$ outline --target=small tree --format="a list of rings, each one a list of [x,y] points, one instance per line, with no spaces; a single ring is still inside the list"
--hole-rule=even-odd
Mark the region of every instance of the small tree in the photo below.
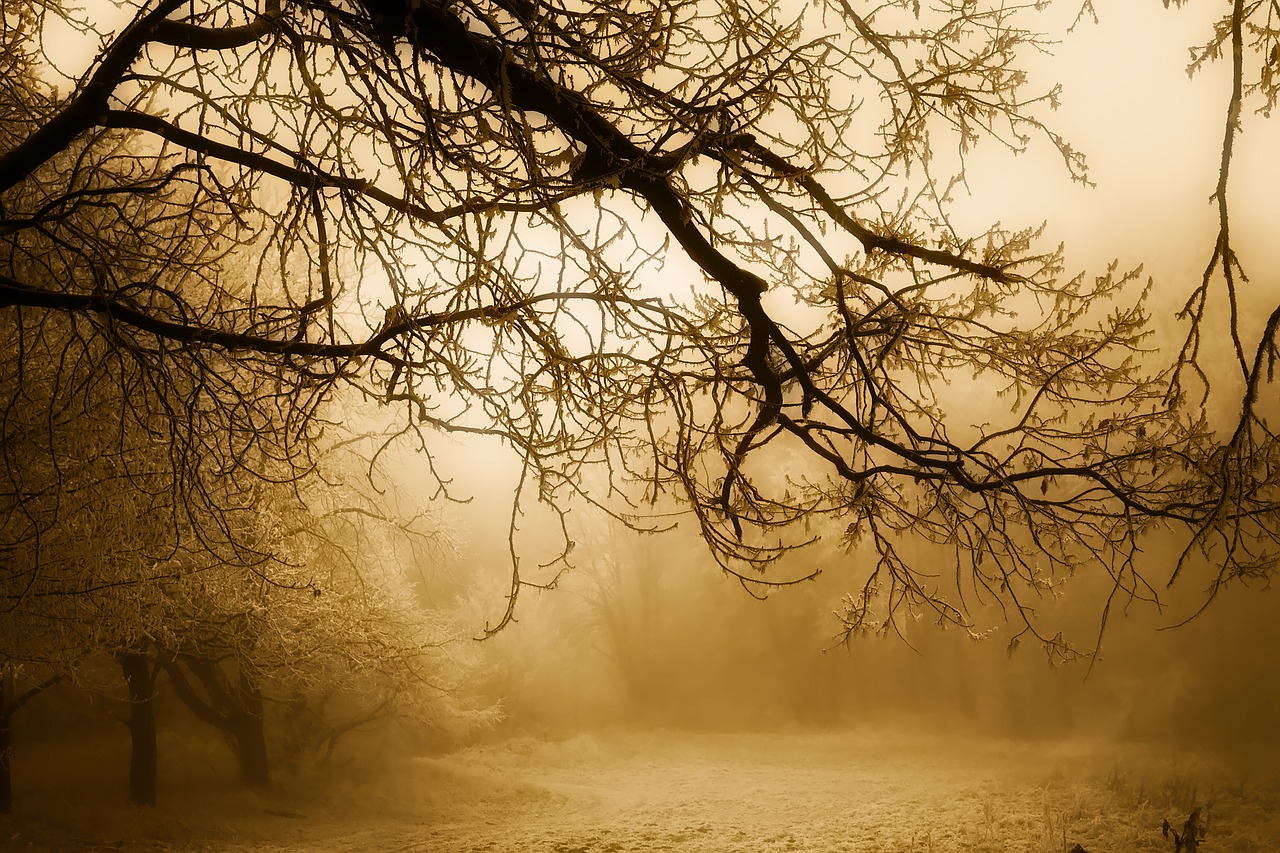
[[[276,560],[269,571],[187,565],[179,577],[156,586],[155,656],[180,697],[199,718],[224,732],[237,752],[243,782],[266,785],[270,778],[268,722],[273,708],[310,718],[312,735],[304,746],[332,751],[340,737],[379,718],[405,716],[439,727],[483,721],[487,713],[457,695],[473,661],[457,644],[469,642],[439,613],[424,609],[405,575],[417,560],[431,558],[418,549],[448,547],[436,525],[395,515],[387,492],[372,499],[357,487],[364,474],[353,470],[359,458],[340,445],[323,456],[310,477],[266,490],[257,502],[256,534],[273,548]]]
[[[159,387],[149,384],[132,359],[107,343],[99,330],[38,310],[3,319],[4,334],[17,345],[0,356],[0,432],[4,464],[0,471],[0,553],[6,570],[0,584],[5,616],[0,625],[0,653],[7,662],[29,661],[58,678],[78,681],[81,661],[98,654],[117,659],[126,684],[132,744],[130,795],[137,803],[156,803],[156,731],[152,704],[155,685],[148,649],[158,628],[154,589],[191,560],[269,571],[273,552],[243,533],[255,511],[245,491],[268,466],[227,468],[205,450],[220,445],[216,436],[194,436],[198,414],[180,425],[174,410],[199,411],[208,390],[179,382]],[[261,430],[245,441],[260,454],[270,437]],[[249,456],[230,435],[220,449]],[[285,481],[294,475],[286,464],[274,463]]]
[[[1162,823],[1162,835],[1167,840],[1173,840],[1175,853],[1196,853],[1200,842],[1204,835],[1204,828],[1200,819],[1200,808],[1195,808],[1184,824],[1181,832],[1171,826],[1167,818]]]

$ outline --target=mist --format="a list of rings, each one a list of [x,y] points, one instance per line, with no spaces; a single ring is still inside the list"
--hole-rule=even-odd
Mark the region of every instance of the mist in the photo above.
[[[1033,604],[1034,610],[1064,630],[1099,639],[1096,657],[1064,665],[1031,642],[1014,641],[1017,629],[996,607],[978,608],[973,631],[941,627],[923,616],[882,634],[843,638],[836,608],[855,574],[860,555],[821,545],[795,554],[794,560],[821,572],[810,581],[753,595],[736,579],[718,571],[695,534],[684,531],[645,535],[615,529],[578,538],[574,568],[561,575],[554,590],[524,592],[517,623],[483,643],[493,686],[507,713],[503,728],[564,736],[586,730],[662,728],[720,731],[768,731],[898,724],[968,735],[1031,740],[1091,737],[1170,748],[1193,747],[1262,758],[1277,743],[1272,722],[1279,705],[1280,666],[1271,650],[1280,636],[1274,595],[1264,586],[1232,585],[1209,603],[1205,587],[1163,591],[1161,604],[1119,600],[1103,622],[1111,583],[1081,573]],[[1153,542],[1147,552],[1153,578],[1172,568],[1179,544]]]
[[[941,627],[922,617],[882,633],[843,638],[837,605],[857,573],[859,553],[825,542],[791,554],[795,573],[819,572],[803,583],[756,593],[717,568],[695,530],[638,533],[587,507],[571,514],[572,564],[525,577],[554,587],[521,591],[514,621],[490,637],[509,579],[509,472],[486,451],[486,489],[445,513],[453,547],[420,566],[414,593],[433,610],[452,613],[453,647],[466,676],[453,690],[467,709],[444,727],[390,717],[359,726],[319,753],[289,739],[297,726],[283,703],[268,711],[275,774],[270,788],[243,788],[232,749],[163,685],[158,690],[161,803],[152,811],[136,812],[121,803],[129,754],[120,689],[51,688],[39,698],[39,712],[15,716],[13,767],[17,784],[9,850],[41,850],[107,842],[128,850],[469,850],[494,845],[515,850],[1071,850],[1159,849],[1161,820],[1182,824],[1198,808],[1210,838],[1230,838],[1240,850],[1266,850],[1271,837],[1280,667],[1272,650],[1280,639],[1275,597],[1266,587],[1231,586],[1203,609],[1205,589],[1178,587],[1156,604],[1122,601],[1100,622],[1111,584],[1082,573],[1050,591],[1033,608],[1062,630],[1101,634],[1095,658],[1063,664],[1032,642],[1010,642],[1015,632],[998,608],[974,602],[974,631]],[[530,561],[559,552],[560,527],[530,508],[517,534]],[[1154,541],[1146,555],[1154,568],[1175,556],[1179,543]],[[105,661],[100,683],[115,683]]]
[[[1280,607],[1266,569],[1225,580],[1211,559],[1180,564],[1190,536],[1146,518],[1126,577],[1088,559],[1020,589],[985,587],[958,571],[959,538],[944,545],[905,533],[891,543],[920,570],[916,603],[864,624],[849,619],[883,555],[853,534],[859,516],[813,513],[798,524],[746,534],[783,555],[765,571],[726,562],[684,500],[653,488],[603,450],[551,487],[476,413],[489,405],[514,424],[555,400],[497,404],[449,397],[443,369],[405,422],[391,409],[400,363],[385,388],[346,387],[317,409],[316,479],[211,476],[228,511],[203,527],[185,518],[168,541],[140,541],[148,519],[182,514],[154,495],[190,497],[179,477],[134,506],[89,493],[86,511],[21,542],[0,542],[0,557],[46,549],[70,581],[37,572],[9,577],[0,741],[13,813],[0,815],[0,851],[339,851],[568,853],[798,851],[857,853],[1206,851],[1280,850]],[[1101,24],[1068,29],[1053,55],[1027,59],[1032,80],[1067,83],[1057,115],[1067,135],[1091,155],[1091,186],[1063,171],[1055,150],[984,147],[969,155],[947,227],[1033,229],[1052,216],[1035,252],[1066,242],[1062,280],[1142,267],[1133,280],[1150,283],[1150,364],[1178,350],[1188,331],[1182,312],[1203,276],[1216,213],[1206,202],[1220,168],[1222,69],[1170,86],[1210,17],[1109,9]],[[1196,380],[1216,393],[1203,409],[1209,432],[1233,426],[1244,386],[1229,335],[1259,336],[1277,295],[1275,134],[1261,130],[1238,144],[1236,169],[1252,180],[1237,196],[1234,244],[1257,274],[1205,319]],[[947,441],[972,442],[1013,413],[1003,384],[960,369],[937,378]],[[831,475],[799,442],[781,440],[750,459],[752,482],[776,489]],[[532,226],[511,278],[552,270],[565,254]],[[498,337],[496,310],[468,305],[481,325],[453,342],[468,364]],[[766,305],[783,327],[804,328],[821,311],[780,287]],[[677,258],[635,293],[672,295],[686,276],[715,291],[688,258]],[[382,278],[350,312],[382,318],[381,335],[402,319]],[[650,212],[618,255],[629,263],[670,239]],[[162,455],[143,441],[111,479],[161,477],[143,464]],[[565,341],[592,340],[596,318],[586,308]],[[103,568],[146,554],[145,579]],[[352,349],[332,379],[364,369],[369,353]],[[97,434],[77,415],[65,429],[70,446]],[[512,361],[485,374],[496,385],[523,381]],[[553,156],[586,173],[587,157],[571,145]],[[150,726],[155,754],[140,756],[136,744]],[[1274,416],[1271,384],[1256,409]],[[645,429],[667,424],[646,412]]]

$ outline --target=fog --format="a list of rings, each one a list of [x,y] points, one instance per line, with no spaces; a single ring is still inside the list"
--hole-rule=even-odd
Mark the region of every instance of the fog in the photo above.
[[[469,640],[467,701],[498,710],[480,725],[451,733],[387,720],[348,735],[328,756],[297,753],[275,742],[276,774],[268,790],[239,786],[232,751],[160,687],[160,803],[148,811],[123,803],[128,747],[120,697],[53,687],[36,711],[15,716],[15,815],[6,819],[7,849],[242,850],[954,850],[1160,850],[1160,820],[1182,823],[1193,808],[1213,809],[1209,838],[1232,839],[1235,850],[1266,850],[1275,827],[1273,772],[1280,669],[1273,651],[1280,639],[1275,597],[1268,589],[1230,588],[1192,622],[1166,631],[1179,608],[1134,607],[1111,614],[1096,661],[1057,666],[1030,643],[1011,648],[1001,616],[993,612],[981,637],[913,621],[897,635],[859,637],[842,645],[833,606],[847,587],[849,554],[824,546],[797,556],[822,570],[815,580],[756,599],[712,565],[688,530],[645,536],[599,521],[577,534],[574,564],[549,591],[524,590],[514,622],[486,641]],[[500,609],[506,570],[497,503],[464,506],[454,517],[457,550],[423,578],[435,606],[470,614],[459,622],[477,637]],[[1083,574],[1042,605],[1065,627],[1096,628],[1106,588]],[[274,711],[270,724],[288,730]]]
[[[1018,738],[1092,736],[1247,751],[1273,743],[1280,671],[1273,650],[1280,637],[1274,596],[1267,588],[1231,587],[1188,624],[1172,627],[1203,604],[1203,589],[1180,590],[1161,608],[1138,602],[1116,608],[1103,627],[1101,613],[1111,586],[1081,574],[1034,606],[1054,624],[1088,636],[1103,631],[1097,659],[1060,666],[1032,642],[1009,644],[1016,629],[997,612],[978,609],[974,632],[941,628],[922,618],[893,633],[842,640],[834,610],[855,572],[856,556],[820,546],[796,556],[822,571],[815,580],[756,598],[700,556],[701,544],[687,532],[643,536],[616,533],[574,551],[579,567],[564,573],[553,591],[523,593],[517,622],[485,644],[494,691],[507,709],[506,728],[561,736],[585,729],[658,726],[710,730],[771,730],[796,726],[840,727],[895,720],[948,731]]]
[[[1082,570],[1028,604],[1039,619],[1098,649],[1082,662],[1053,660],[992,603],[970,598],[972,631],[940,626],[924,614],[884,632],[844,638],[837,611],[866,578],[868,554],[841,546],[836,530],[784,559],[777,576],[813,579],[772,590],[743,583],[718,568],[689,520],[670,508],[633,530],[586,504],[567,504],[567,524],[527,494],[513,507],[518,468],[502,446],[444,439],[431,448],[433,474],[410,451],[395,457],[396,491],[407,505],[422,504],[449,546],[405,559],[412,599],[449,626],[439,639],[450,682],[427,685],[445,709],[436,721],[396,713],[358,724],[319,748],[295,748],[285,699],[267,709],[274,774],[269,788],[245,788],[225,739],[185,708],[169,684],[158,687],[160,798],[151,810],[126,805],[129,756],[126,697],[113,661],[98,661],[104,672],[44,691],[13,716],[14,815],[0,817],[0,850],[527,851],[730,850],[967,851],[1173,850],[1160,821],[1182,828],[1193,810],[1204,809],[1207,850],[1274,850],[1280,846],[1276,761],[1280,753],[1280,602],[1266,584],[1240,581],[1217,591],[1208,573],[1165,588],[1183,542],[1150,534],[1140,560],[1161,602],[1111,600],[1111,581]],[[1149,101],[1103,94],[1114,77],[1184,62],[1185,42],[1201,23],[1188,14],[1136,46],[1126,16],[1072,37],[1046,76],[1076,68],[1061,115],[1091,155],[1098,190],[1068,184],[1039,158],[975,157],[969,177],[975,191],[956,215],[1032,224],[1054,197],[1052,234],[1067,240],[1072,269],[1143,263],[1158,282],[1154,314],[1158,342],[1177,340],[1174,315],[1204,267],[1213,212],[1204,201],[1213,184],[1220,127],[1185,105],[1216,97],[1213,78]],[[1240,239],[1260,269],[1280,269],[1273,237],[1276,169],[1258,164],[1275,153],[1257,135],[1241,146],[1239,169],[1264,178],[1239,201]],[[1132,54],[1102,75],[1078,58],[1123,49]],[[512,621],[495,634],[511,596],[513,547],[522,579]],[[436,477],[450,480],[459,503],[429,500]],[[923,545],[904,543],[920,565],[947,564]],[[978,422],[984,401],[952,413],[958,424]],[[1135,158],[1131,139],[1158,140]],[[1251,302],[1275,296],[1265,279]]]
[[[307,747],[285,701],[266,709],[274,775],[268,788],[242,786],[233,750],[162,682],[158,688],[159,802],[149,809],[126,803],[129,756],[126,699],[113,661],[80,679],[101,688],[55,686],[14,715],[14,814],[3,819],[7,849],[462,851],[780,850],[955,851],[1172,850],[1159,831],[1163,819],[1181,827],[1195,808],[1212,817],[1206,840],[1230,840],[1235,850],[1269,850],[1276,831],[1276,724],[1280,703],[1280,621],[1274,593],[1262,586],[1230,585],[1205,608],[1206,577],[1162,589],[1180,543],[1152,537],[1142,558],[1162,603],[1116,601],[1102,625],[1111,584],[1083,570],[1031,604],[1040,618],[1081,639],[1101,639],[1097,658],[1062,665],[1032,641],[1010,643],[1018,629],[998,610],[971,599],[972,632],[940,627],[923,618],[842,643],[838,604],[861,581],[868,556],[830,536],[787,557],[781,574],[814,579],[761,594],[718,569],[686,519],[662,516],[666,532],[638,533],[590,506],[571,506],[563,530],[555,513],[526,500],[510,532],[516,468],[499,448],[451,443],[435,449],[445,477],[476,471],[469,502],[449,504],[432,517],[452,543],[413,564],[414,596],[454,626],[447,657],[463,675],[450,689],[462,706],[435,720],[382,717],[344,734],[332,749]],[[513,622],[485,640],[485,629],[500,621],[510,588],[511,542],[517,545],[524,580],[554,587],[521,589]],[[396,459],[402,501],[412,505],[423,464],[410,453]],[[555,563],[566,533],[574,543],[566,564]],[[931,552],[916,544],[911,557],[927,565]]]

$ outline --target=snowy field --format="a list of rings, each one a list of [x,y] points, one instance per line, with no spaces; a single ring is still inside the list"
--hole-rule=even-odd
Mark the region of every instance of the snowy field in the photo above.
[[[522,737],[429,758],[403,758],[378,768],[358,761],[331,768],[324,784],[285,780],[267,794],[244,793],[228,783],[217,791],[180,781],[181,770],[171,770],[159,809],[140,810],[120,804],[120,781],[52,760],[19,791],[16,816],[0,819],[0,850],[113,851],[211,851],[423,853],[623,853],[627,851],[832,851],[836,853],[929,853],[947,851],[1015,851],[1061,853],[1079,844],[1092,853],[1174,850],[1159,832],[1163,818],[1180,825],[1197,805],[1208,819],[1202,851],[1280,851],[1280,791],[1263,763],[1246,773],[1242,760],[1222,762],[1158,747],[1118,747],[1090,741],[1031,743],[864,729],[845,733],[701,734],[663,732],[581,735],[562,741]]]

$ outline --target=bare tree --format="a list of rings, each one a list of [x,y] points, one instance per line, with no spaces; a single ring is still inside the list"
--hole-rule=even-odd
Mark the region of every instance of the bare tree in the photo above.
[[[1083,157],[1042,122],[1057,92],[1027,92],[1019,53],[1048,45],[1033,29],[1034,5],[893,2],[862,10],[843,0],[805,5],[659,1],[641,5],[589,1],[568,9],[534,0],[201,0],[144,0],[124,28],[100,32],[52,0],[6,4],[5,23],[41,42],[40,21],[55,15],[102,39],[102,52],[67,96],[36,83],[10,97],[18,121],[0,156],[0,228],[10,260],[0,274],[0,303],[19,315],[53,311],[92,325],[149,376],[267,395],[298,429],[339,387],[398,408],[406,436],[438,430],[500,437],[524,462],[520,491],[559,507],[575,493],[600,502],[679,494],[722,566],[752,588],[802,580],[770,568],[825,524],[873,555],[843,610],[846,631],[891,630],[904,608],[968,627],[969,600],[997,601],[1055,656],[1075,651],[1035,620],[1035,600],[1061,573],[1083,569],[1109,575],[1117,596],[1158,595],[1136,556],[1153,529],[1188,537],[1181,565],[1202,557],[1221,580],[1270,572],[1276,545],[1275,444],[1258,407],[1275,352],[1280,310],[1248,340],[1237,317],[1230,323],[1246,389],[1238,429],[1220,438],[1205,423],[1209,382],[1196,378],[1206,310],[1234,300],[1238,272],[1226,220],[1228,164],[1244,98],[1272,104],[1276,31],[1266,4],[1237,2],[1200,58],[1208,62],[1230,49],[1234,86],[1223,154],[1219,248],[1186,312],[1187,343],[1178,357],[1146,352],[1146,290],[1135,272],[1069,277],[1037,231],[961,230],[949,216],[949,199],[974,145],[1051,146],[1071,176],[1085,178]],[[946,589],[900,548],[905,536],[949,548],[955,583]],[[989,397],[980,426],[958,421],[951,379]],[[228,392],[211,406],[236,437],[244,397]],[[77,227],[86,208],[111,211],[116,230]],[[587,494],[586,469],[607,469],[608,486]],[[525,579],[515,556],[506,624]],[[1262,70],[1245,86],[1245,54]],[[227,260],[252,256],[247,275]],[[239,460],[230,444],[213,457]]]
[[[405,552],[443,538],[436,527],[394,515],[386,506],[389,495],[381,495],[381,506],[336,476],[294,482],[259,501],[258,535],[273,543],[280,558],[269,573],[189,563],[181,577],[150,589],[152,658],[164,670],[180,699],[202,720],[224,732],[237,754],[242,782],[252,785],[267,785],[272,773],[268,720],[285,716],[279,709],[306,716],[311,724],[298,747],[331,752],[343,735],[381,720],[401,716],[429,726],[462,728],[484,721],[489,711],[463,697],[463,684],[475,663],[458,645],[470,639],[452,625],[441,608],[425,608],[406,576],[414,561]]]
[[[22,665],[49,672],[51,678],[81,683],[82,664],[98,655],[117,659],[126,683],[132,746],[130,793],[136,803],[156,803],[156,754],[154,641],[165,629],[165,612],[157,606],[167,585],[180,582],[183,572],[197,565],[206,572],[250,571],[261,583],[270,583],[281,556],[273,544],[252,535],[257,491],[230,471],[215,491],[216,459],[184,458],[188,450],[171,444],[164,396],[131,381],[138,378],[100,337],[54,314],[33,325],[3,324],[17,346],[0,357],[0,433],[3,437],[3,513],[0,517],[1,594],[0,649],[7,670]]]

